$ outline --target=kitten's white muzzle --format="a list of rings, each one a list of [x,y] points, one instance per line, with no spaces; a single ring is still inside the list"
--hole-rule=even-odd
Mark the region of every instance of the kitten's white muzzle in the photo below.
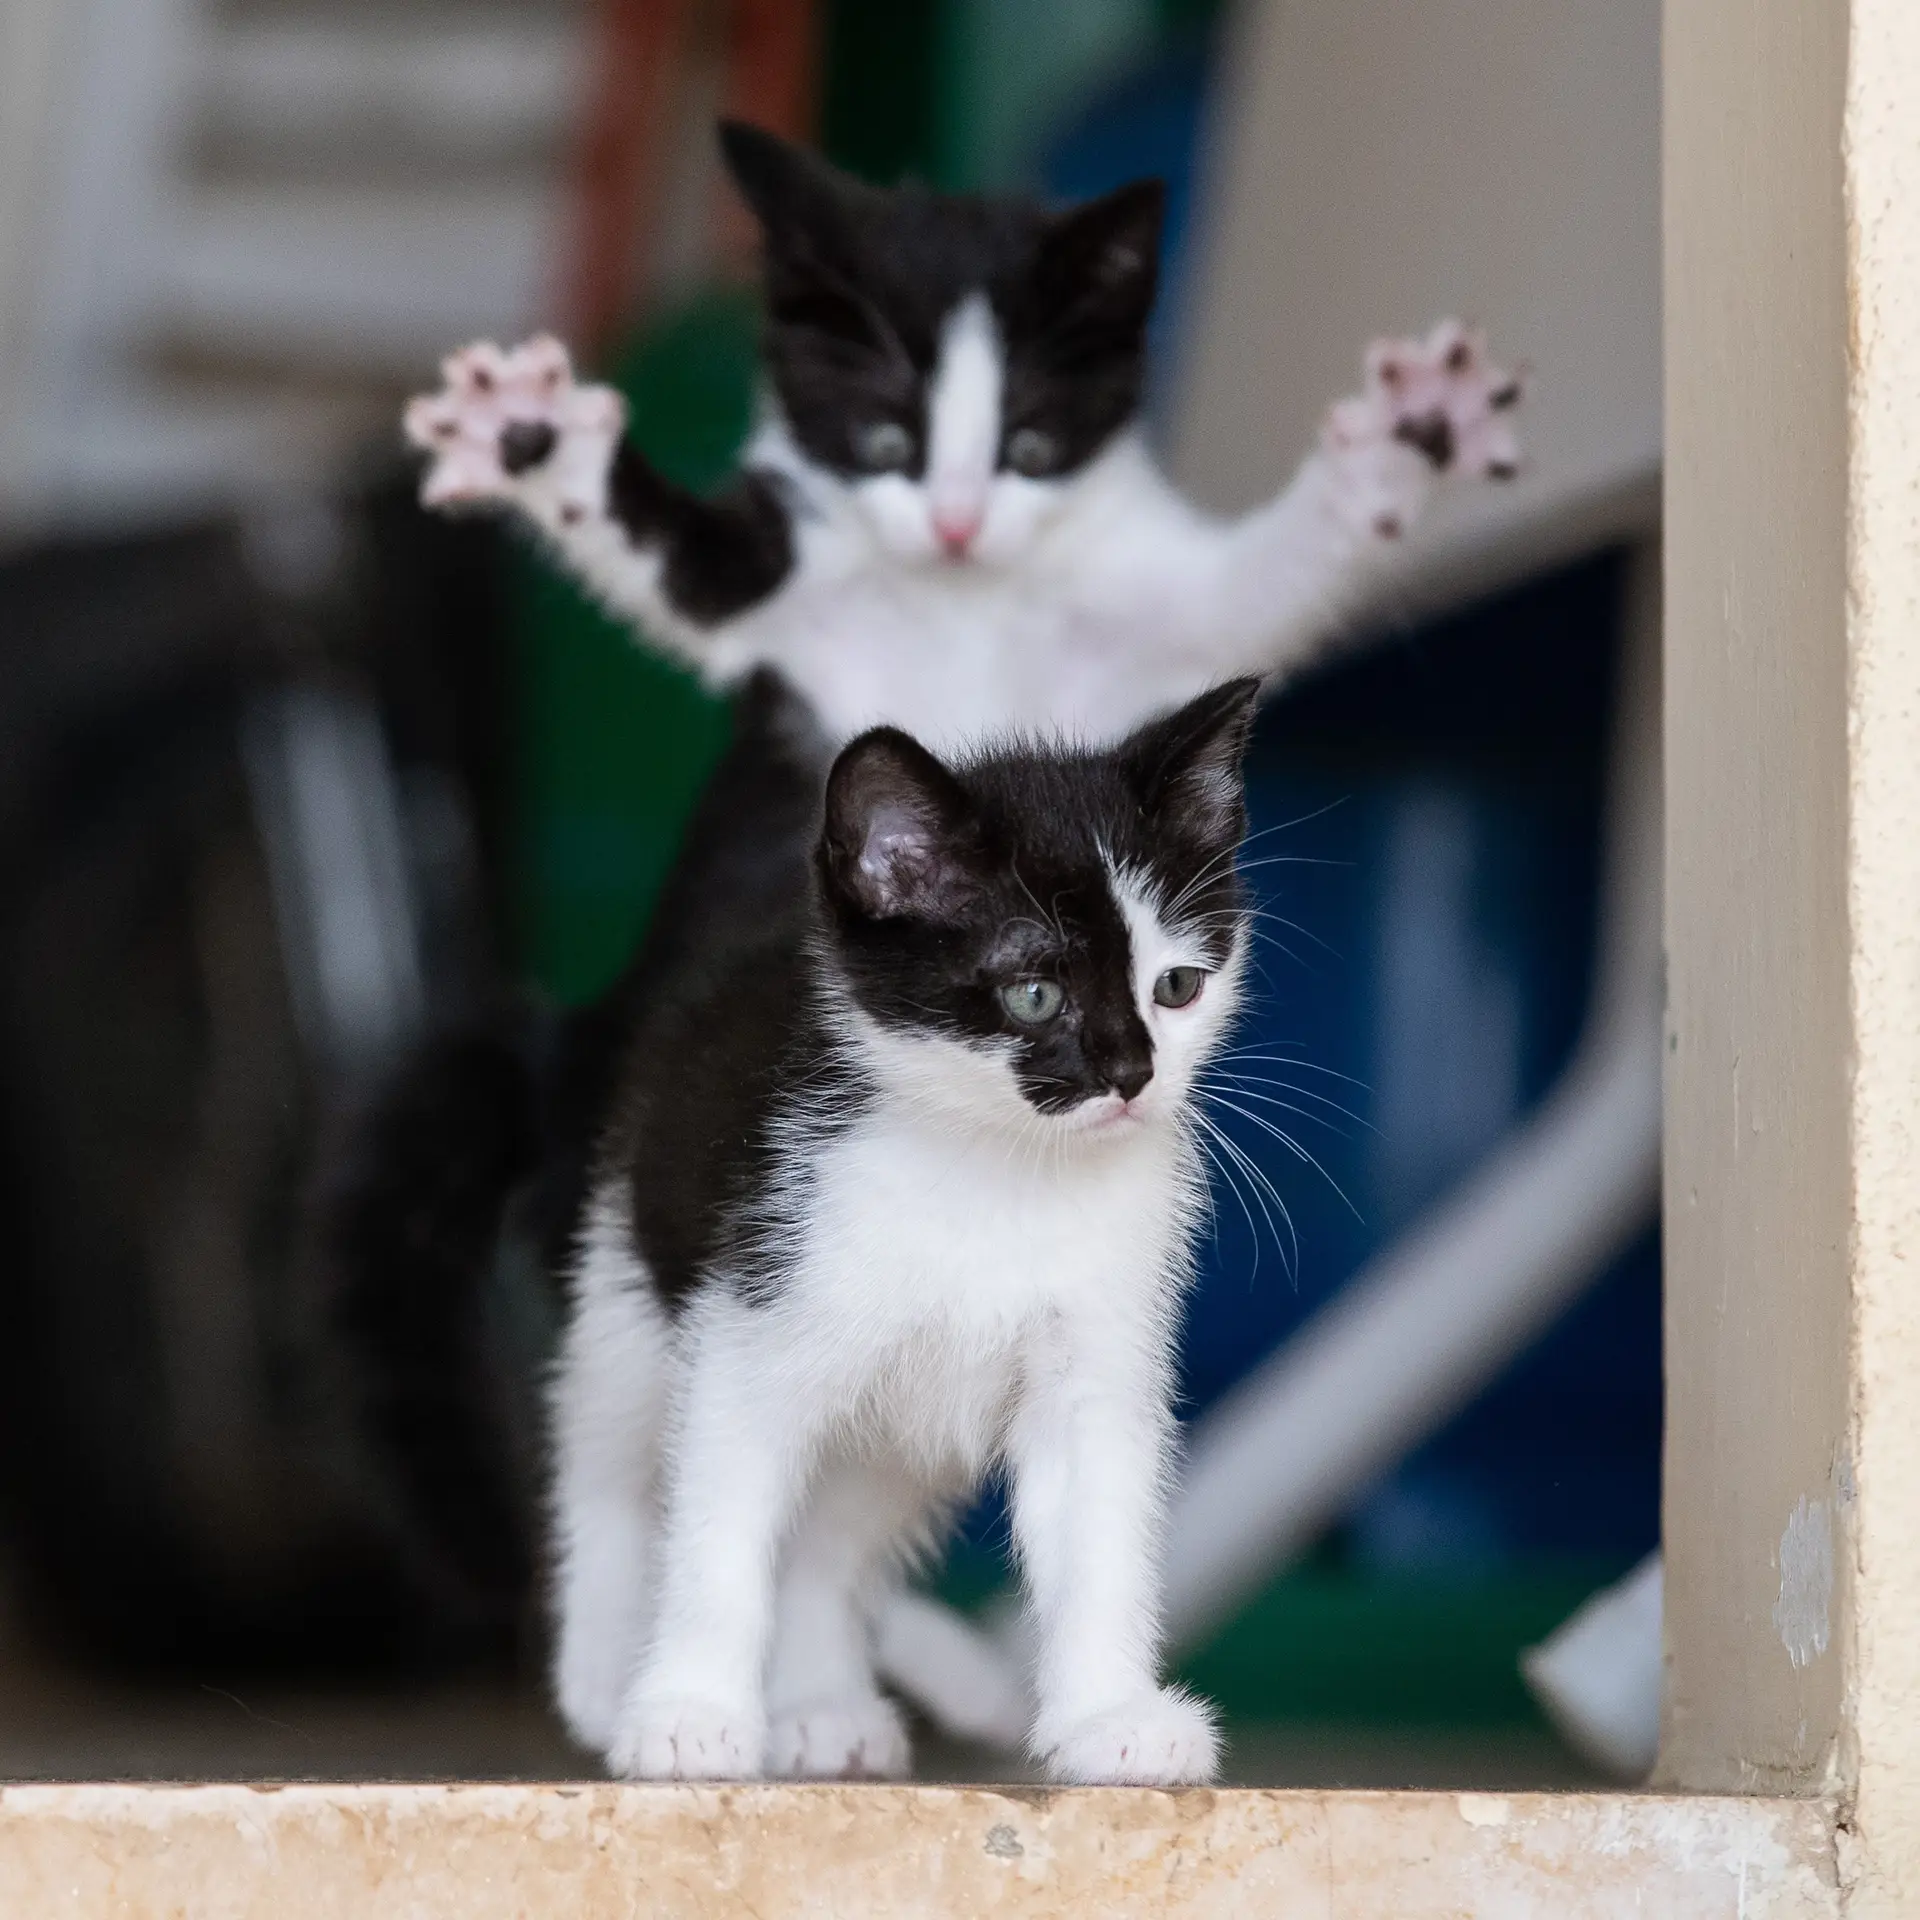
[[[1068,1123],[1075,1131],[1099,1135],[1116,1135],[1130,1131],[1146,1120],[1144,1106],[1149,1094],[1144,1090],[1129,1099],[1114,1091],[1088,1100],[1069,1113]]]

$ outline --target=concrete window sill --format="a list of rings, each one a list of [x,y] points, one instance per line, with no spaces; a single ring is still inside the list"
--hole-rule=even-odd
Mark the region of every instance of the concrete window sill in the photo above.
[[[1597,1920],[1656,1913],[1664,1920],[1811,1920],[1839,1914],[1832,1810],[1820,1802],[1640,1795],[1515,1795],[1227,1790],[1182,1792],[854,1786],[621,1787],[602,1784],[183,1786],[84,1784],[0,1788],[0,1913],[8,1920],[163,1920],[581,1920],[649,1915],[777,1920],[784,1916],[1175,1916],[1273,1915],[1293,1920],[1430,1920],[1454,1916]]]

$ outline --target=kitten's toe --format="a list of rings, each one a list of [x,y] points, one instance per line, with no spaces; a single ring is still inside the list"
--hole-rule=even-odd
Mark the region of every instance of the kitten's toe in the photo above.
[[[812,1703],[775,1715],[768,1740],[767,1769],[770,1774],[791,1778],[840,1779],[905,1779],[911,1772],[911,1745],[901,1716],[890,1701],[877,1695]]]
[[[1204,1784],[1216,1777],[1220,1743],[1210,1709],[1179,1689],[1160,1689],[1071,1726],[1057,1741],[1046,1743],[1043,1754],[1050,1777],[1065,1784],[1120,1784],[1165,1786]]]
[[[752,1779],[762,1774],[766,1739],[765,1721],[756,1711],[699,1699],[630,1701],[607,1757],[615,1774],[631,1779],[722,1781]]]

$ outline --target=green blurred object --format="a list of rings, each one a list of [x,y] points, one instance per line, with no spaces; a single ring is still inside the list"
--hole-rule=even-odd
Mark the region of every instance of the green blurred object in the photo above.
[[[1562,1624],[1584,1602],[1627,1570],[1611,1563],[1545,1561],[1458,1575],[1360,1569],[1328,1559],[1311,1559],[1282,1573],[1177,1667],[1177,1677],[1217,1704],[1232,1724],[1321,1723],[1380,1727],[1541,1728],[1546,1723],[1520,1675],[1519,1656]],[[961,1538],[929,1584],[940,1597],[966,1613],[978,1613],[1002,1601],[1010,1592],[1006,1550],[1000,1541]]]
[[[521,758],[518,770],[521,965],[538,987],[564,1005],[588,1001],[612,981],[636,945],[698,793],[727,737],[727,711],[685,671],[666,664],[588,598],[543,554],[528,553],[517,581]],[[705,293],[650,325],[610,376],[630,401],[632,437],[666,474],[691,488],[706,489],[725,477],[751,425],[756,371],[757,307],[750,294],[731,290]]]
[[[1297,1568],[1267,1587],[1202,1649],[1181,1663],[1179,1675],[1236,1721],[1335,1721],[1359,1724],[1478,1727],[1542,1724],[1540,1715],[1517,1665],[1522,1651],[1544,1639],[1618,1570],[1544,1565],[1476,1578]]]

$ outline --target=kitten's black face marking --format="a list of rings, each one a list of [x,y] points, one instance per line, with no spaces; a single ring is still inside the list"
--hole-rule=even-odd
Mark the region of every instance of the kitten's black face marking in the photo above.
[[[767,310],[765,353],[772,381],[798,443],[811,459],[848,478],[891,472],[922,478],[928,451],[927,399],[943,323],[970,294],[983,293],[993,309],[1005,355],[1000,467],[1033,479],[1065,478],[1085,465],[1136,412],[1141,391],[1146,326],[1154,298],[1164,189],[1148,180],[1059,215],[1020,200],[940,195],[912,186],[889,191],[868,187],[760,130],[730,122],[720,130],[725,162],[765,231]]]
[[[817,864],[835,943],[833,957],[857,1004],[885,1028],[930,1033],[1007,1051],[1023,1095],[1039,1111],[1058,1114],[1111,1091],[1131,1100],[1153,1078],[1153,1045],[1140,1008],[1131,938],[1112,880],[1115,867],[1140,875],[1163,902],[1181,901],[1176,919],[1197,927],[1209,969],[1229,958],[1241,896],[1233,855],[1244,829],[1239,768],[1258,683],[1246,679],[1212,691],[1109,751],[1063,754],[1004,751],[954,772],[900,731],[880,728],[855,740],[834,764]],[[1205,989],[1176,966],[1155,983],[1154,998],[1165,1008],[1191,1005]]]

